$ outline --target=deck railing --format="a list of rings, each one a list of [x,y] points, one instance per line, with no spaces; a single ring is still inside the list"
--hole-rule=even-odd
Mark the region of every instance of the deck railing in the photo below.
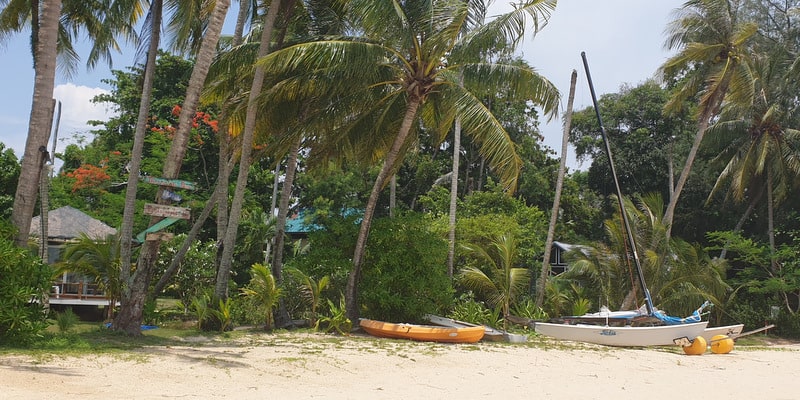
[[[82,282],[58,282],[53,284],[50,295],[53,298],[85,299],[102,299],[106,297],[103,291],[99,289],[98,284]]]

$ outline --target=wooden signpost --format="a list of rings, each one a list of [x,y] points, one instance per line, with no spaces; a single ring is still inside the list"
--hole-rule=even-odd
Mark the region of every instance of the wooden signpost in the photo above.
[[[153,232],[151,233],[147,233],[145,236],[145,240],[150,241],[158,241],[156,240],[164,241],[168,241],[173,239],[174,238],[174,234],[169,232]]]
[[[146,215],[170,218],[183,219],[187,220],[191,218],[189,208],[179,207],[148,203],[144,205],[144,214]]]
[[[147,241],[164,241],[172,239],[174,237],[173,233],[159,231],[173,224],[181,219],[189,220],[191,217],[189,208],[147,203],[144,207],[143,213],[147,215],[164,218],[140,233],[136,236],[136,240],[140,243]],[[150,176],[141,176],[140,181],[164,187],[192,190],[197,190],[196,183],[175,179],[169,179]],[[179,195],[176,201],[180,201]]]
[[[173,179],[169,179],[150,176],[141,176],[140,180],[144,182],[153,184],[161,186],[184,189],[189,190],[196,190],[197,188],[195,183],[181,180]]]

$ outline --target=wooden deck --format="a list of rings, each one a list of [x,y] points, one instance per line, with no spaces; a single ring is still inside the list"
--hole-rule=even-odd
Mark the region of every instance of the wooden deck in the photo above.
[[[52,285],[49,300],[50,304],[71,305],[102,306],[109,306],[109,300],[103,292],[98,288],[96,284],[89,284],[81,282],[71,283],[57,282]]]

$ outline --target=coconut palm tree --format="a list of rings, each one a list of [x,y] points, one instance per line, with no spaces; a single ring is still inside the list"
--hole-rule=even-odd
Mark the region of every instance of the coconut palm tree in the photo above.
[[[144,138],[146,131],[155,72],[155,66],[160,40],[163,0],[155,0],[151,2],[147,17],[149,38],[142,84],[142,95],[139,106],[130,163],[130,167],[123,211],[123,218],[120,230],[120,251],[122,263],[120,273],[120,279],[122,283],[121,306],[120,311],[112,325],[112,329],[123,331],[130,335],[140,335],[140,328],[143,315],[145,297],[150,277],[147,269],[137,269],[138,273],[134,272],[131,262],[133,229],[136,195],[144,143]],[[152,263],[156,258],[152,256]]]
[[[625,199],[625,208],[637,248],[637,253],[641,255],[641,264],[646,282],[655,304],[674,313],[689,313],[706,299],[720,305],[729,288],[724,281],[725,272],[724,263],[711,262],[702,250],[677,238],[666,238],[665,232],[667,228],[662,219],[664,204],[659,194],[643,195],[635,204],[629,199]],[[597,243],[568,253],[575,261],[564,278],[581,280],[584,287],[594,290],[603,302],[624,310],[633,309],[640,303],[642,294],[637,288],[636,272],[632,270],[627,234],[621,222],[620,215],[606,221],[607,243]]]
[[[121,294],[120,269],[121,264],[120,253],[120,243],[117,237],[110,236],[102,240],[93,239],[82,233],[76,241],[67,245],[62,256],[63,261],[57,264],[57,273],[72,272],[91,277],[109,300],[106,316],[107,320],[113,318],[113,310]]]
[[[52,100],[57,67],[68,75],[74,71],[78,57],[71,42],[81,33],[86,33],[93,46],[87,60],[87,67],[94,67],[102,57],[111,62],[111,49],[120,49],[115,37],[121,34],[130,38],[134,25],[143,12],[139,1],[88,2],[75,0],[39,2],[27,0],[10,0],[0,2],[0,42],[15,33],[30,27],[34,71],[34,91],[27,139],[21,163],[20,178],[17,185],[11,219],[18,231],[14,242],[21,247],[27,246],[30,224],[37,198],[42,162],[50,135],[54,101]]]
[[[279,288],[273,275],[272,275],[269,267],[259,263],[251,266],[251,281],[247,286],[241,289],[242,294],[251,300],[255,306],[259,308],[263,313],[265,325],[265,330],[270,330],[273,326],[273,310],[278,304],[279,300],[283,294],[283,290]]]
[[[466,287],[485,297],[490,307],[499,307],[504,318],[503,324],[505,329],[511,305],[523,294],[527,292],[530,279],[530,271],[526,268],[514,267],[518,255],[516,238],[511,234],[506,233],[492,241],[486,248],[473,244],[466,244],[462,246],[482,263],[480,267],[472,266],[464,268],[459,274],[459,281]]]
[[[748,52],[746,46],[757,30],[756,24],[742,21],[740,15],[740,0],[688,0],[677,13],[674,21],[670,23],[665,46],[670,49],[677,49],[678,53],[666,61],[661,68],[664,78],[668,80],[683,75],[678,88],[666,108],[667,112],[679,110],[690,99],[698,95],[697,132],[681,172],[674,188],[670,188],[671,197],[665,211],[663,220],[667,227],[666,234],[670,235],[677,203],[691,171],[692,166],[707,129],[713,118],[719,114],[721,105],[726,97],[743,98],[752,97],[752,80],[746,59]]]
[[[310,118],[325,114],[331,128],[310,156],[333,157],[343,154],[362,159],[381,160],[382,164],[365,207],[345,295],[348,318],[355,320],[358,315],[358,284],[368,236],[380,193],[402,162],[407,151],[415,145],[421,124],[433,127],[442,141],[458,115],[465,131],[480,143],[481,151],[509,191],[514,191],[520,165],[513,143],[501,125],[475,94],[502,82],[510,87],[509,95],[517,99],[530,99],[548,114],[557,110],[558,92],[552,84],[526,66],[454,61],[468,59],[465,54],[486,52],[499,45],[511,47],[524,33],[526,19],[532,16],[537,29],[540,19],[548,16],[555,3],[547,0],[533,0],[465,35],[463,29],[470,15],[470,4],[460,0],[416,2],[354,0],[348,3],[350,15],[356,17],[357,37],[300,44],[275,52],[260,62],[270,74],[284,77],[295,85],[295,93],[306,95],[313,92],[328,100],[328,105]]]
[[[767,198],[768,234],[771,252],[775,253],[774,216],[774,206],[787,199],[796,187],[797,178],[800,174],[800,130],[790,127],[798,121],[797,108],[789,101],[794,96],[786,91],[792,90],[787,86],[780,60],[760,55],[751,61],[755,87],[754,96],[743,103],[731,103],[722,114],[719,121],[709,128],[709,142],[722,148],[714,160],[725,165],[709,195],[708,201],[727,187],[727,196],[738,202],[744,201],[750,192],[750,205],[737,226],[737,230],[753,209],[753,205],[763,197],[760,193],[765,193]],[[772,267],[773,273],[776,268],[774,259]]]
[[[190,78],[175,135],[164,163],[162,175],[168,179],[178,178],[192,126],[191,122],[212,60],[216,53],[216,49],[230,1],[223,0],[214,2],[213,11],[209,14],[198,54]],[[159,241],[146,241],[140,253],[136,270],[131,272],[130,259],[123,258],[122,276],[125,287],[120,312],[113,327],[133,335],[139,335],[143,309],[159,246]],[[130,257],[130,240],[125,239],[132,236],[133,215],[145,128],[149,114],[149,98],[152,87],[152,79],[149,88],[145,86],[138,117],[131,162],[122,227],[123,237],[123,257]],[[162,5],[158,0],[151,3],[151,14],[154,23],[150,26],[151,37],[147,65],[145,69],[145,83],[148,72],[152,73],[160,37]],[[157,202],[163,204],[164,200],[158,191]],[[158,222],[154,219],[151,224]]]
[[[258,98],[261,93],[266,75],[263,67],[256,66],[247,99],[245,120],[241,137],[241,151],[239,167],[234,195],[230,205],[228,224],[223,238],[221,258],[214,293],[216,298],[222,299],[227,298],[227,291],[235,242],[237,237],[238,226],[244,201],[244,197],[250,166],[252,162],[252,150],[254,141],[258,107]],[[258,51],[258,57],[264,57],[270,54],[272,35],[281,5],[281,0],[274,0],[269,3],[267,12],[264,17],[262,31]]]

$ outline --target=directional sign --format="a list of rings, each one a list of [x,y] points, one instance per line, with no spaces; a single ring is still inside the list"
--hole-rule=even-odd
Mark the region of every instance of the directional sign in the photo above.
[[[153,184],[157,185],[190,190],[196,190],[196,183],[182,180],[161,178],[150,176],[141,176],[140,180],[144,182]]]
[[[145,230],[139,233],[136,238],[139,243],[143,243],[145,240],[148,233],[156,232],[169,226],[179,220],[175,218],[166,218],[149,227]]]
[[[188,208],[171,206],[148,203],[144,205],[144,214],[146,215],[162,217],[182,219],[190,220],[190,209]]]
[[[168,241],[173,239],[174,238],[174,234],[169,232],[155,232],[151,233],[147,233],[145,236],[145,240],[148,241]]]

